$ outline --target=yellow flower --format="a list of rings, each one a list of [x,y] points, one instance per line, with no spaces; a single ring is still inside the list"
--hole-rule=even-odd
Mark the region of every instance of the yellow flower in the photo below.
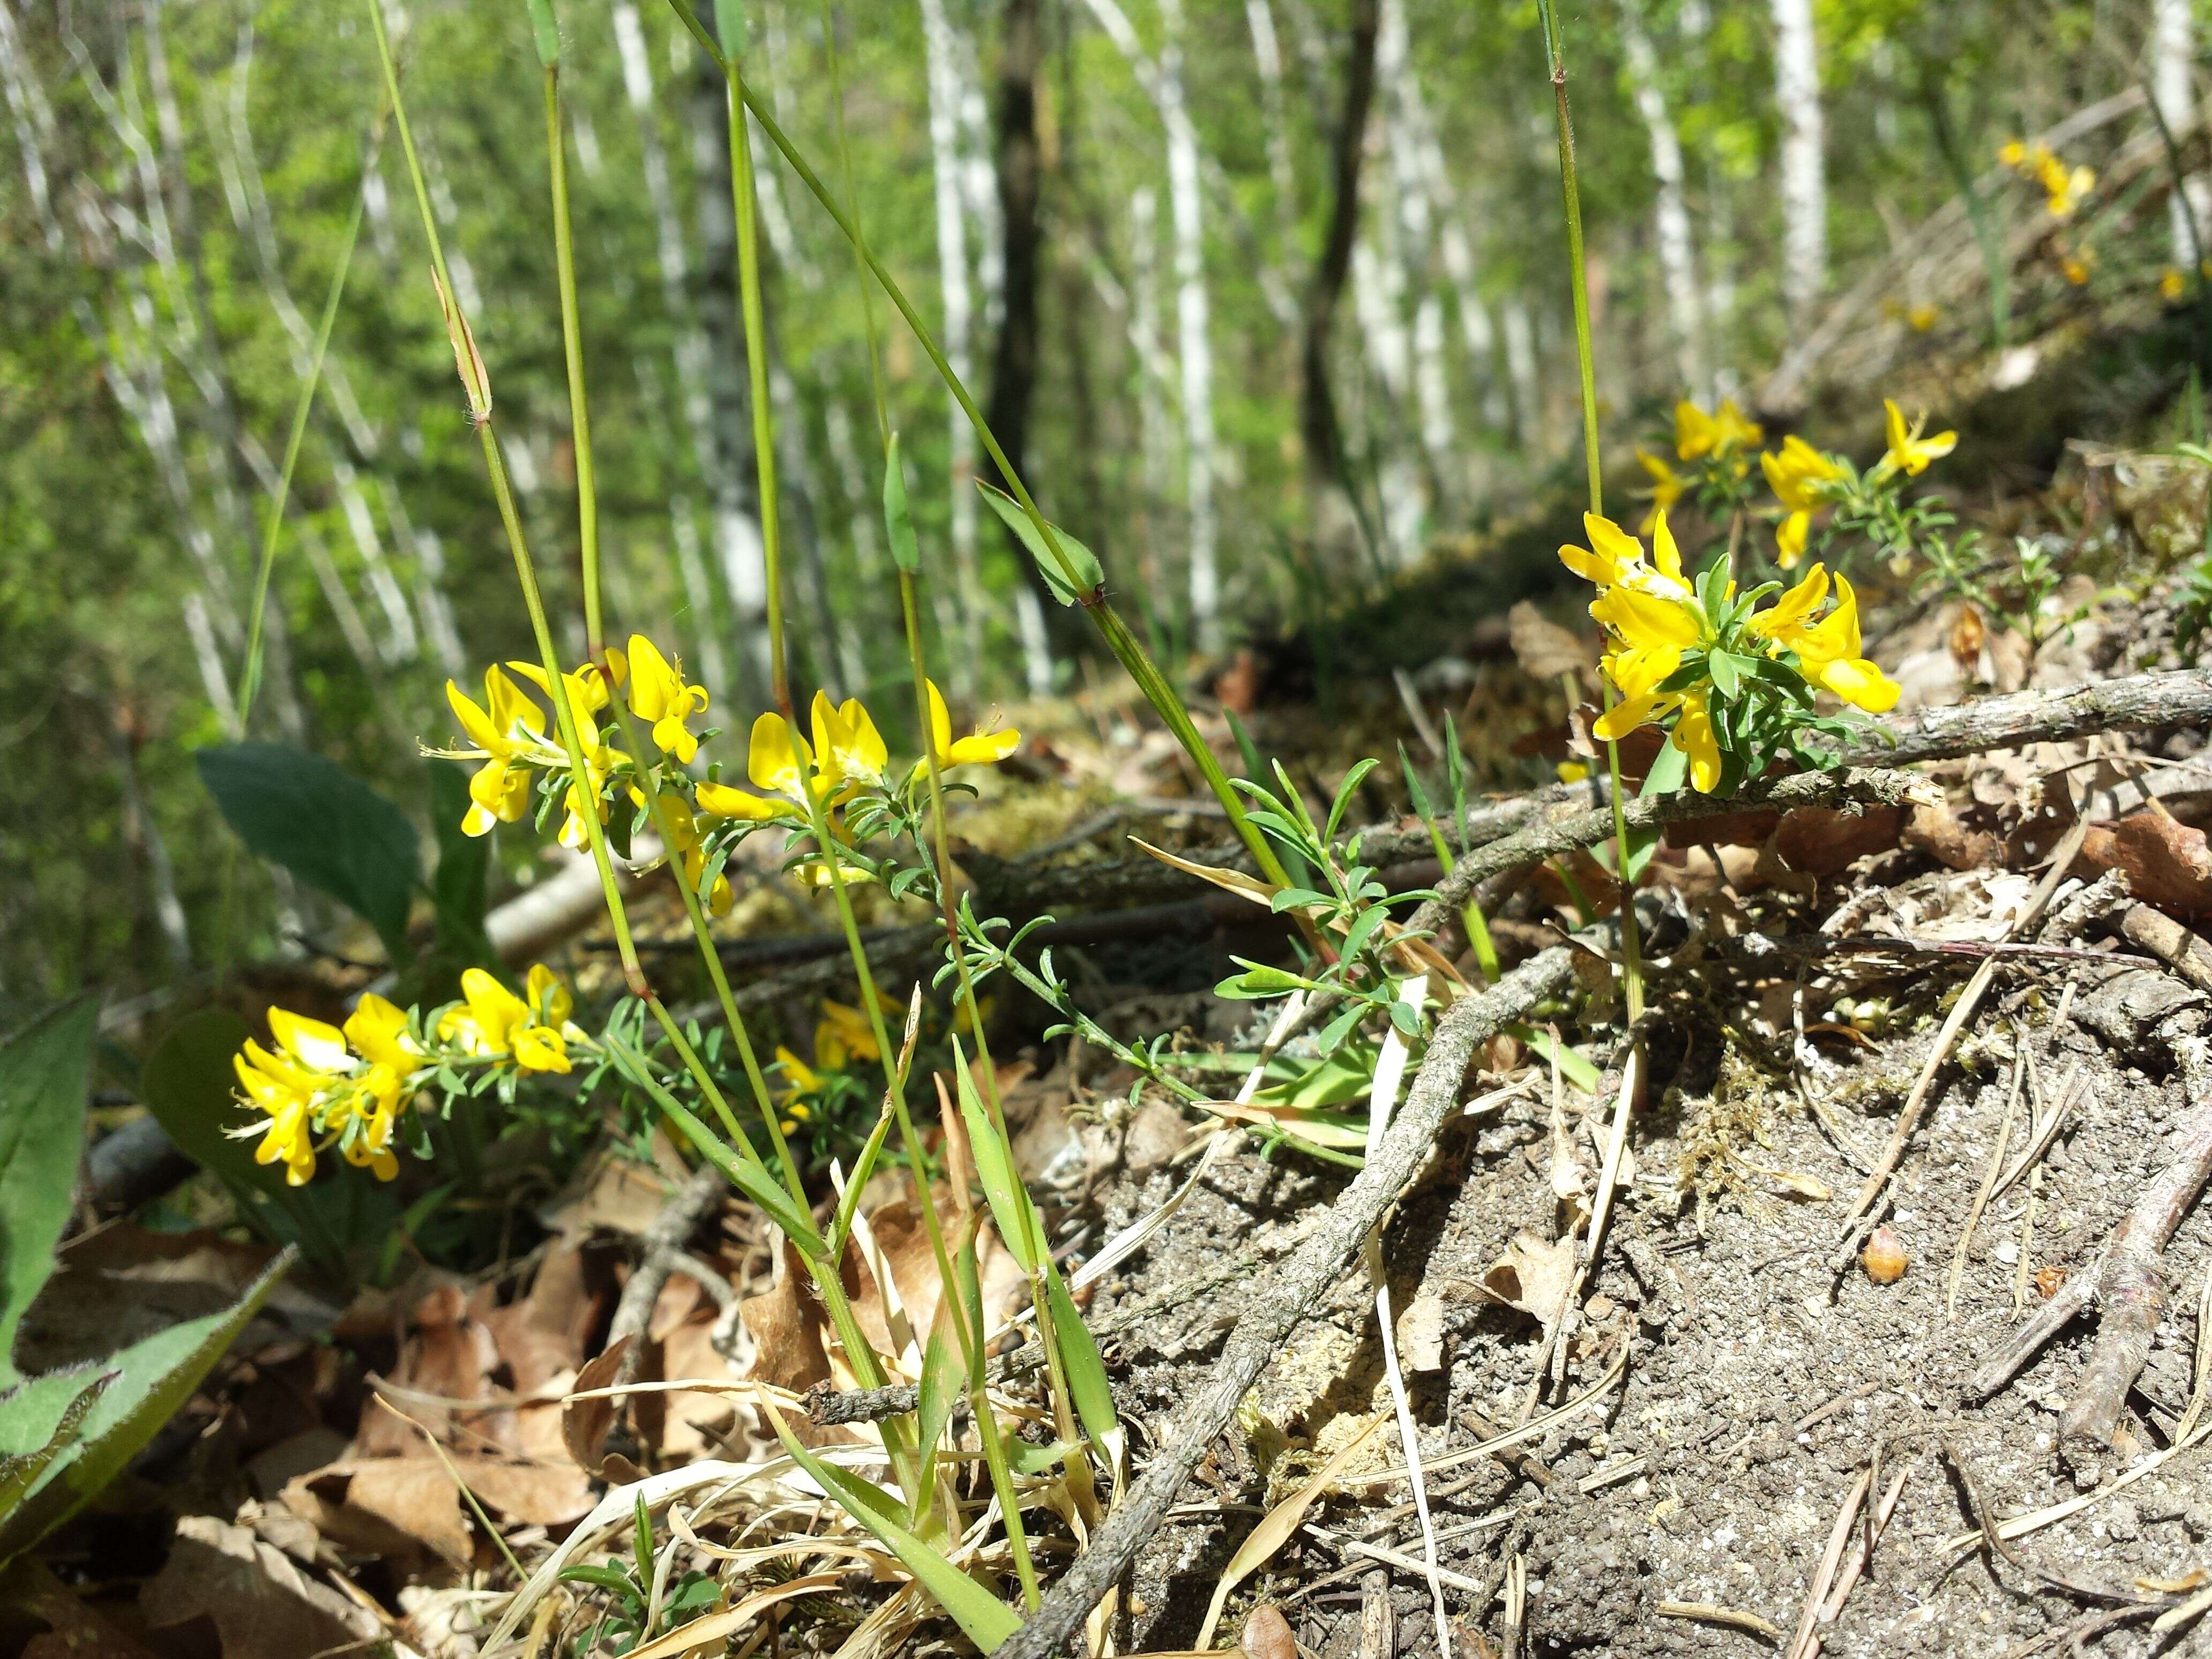
[[[1886,418],[1887,453],[1876,470],[1885,474],[1901,470],[1909,476],[1918,476],[1935,460],[1950,453],[1957,444],[1956,432],[1945,431],[1927,438],[1922,435],[1926,419],[1924,416],[1909,426],[1894,399],[1884,399]]]
[[[531,789],[531,763],[545,748],[543,714],[496,664],[485,670],[485,705],[479,707],[449,680],[447,686],[447,700],[473,747],[464,757],[483,757],[485,763],[471,777],[469,788],[471,804],[462,823],[464,832],[472,837],[487,834],[496,823],[519,822],[526,813]]]
[[[841,706],[833,704],[827,693],[817,690],[810,711],[817,793],[853,792],[869,784],[881,784],[888,763],[887,749],[870,715],[856,697]]]
[[[1703,690],[1692,690],[1683,696],[1681,713],[1670,739],[1688,758],[1690,783],[1700,793],[1711,793],[1718,787],[1722,772],[1722,760]]]
[[[609,815],[604,790],[610,773],[627,757],[604,740],[594,716],[611,700],[605,676],[597,665],[587,664],[561,676],[585,763],[585,776],[572,779],[565,796],[566,812],[558,840],[573,850],[583,850],[590,842],[589,827],[584,815],[588,804],[603,824]],[[536,740],[530,755],[535,763],[554,769],[568,769],[569,759],[565,743],[548,738],[539,710],[516,690],[514,700],[528,711],[528,730]],[[550,697],[550,684],[541,665],[518,660],[506,665]],[[627,672],[621,653],[610,651],[618,684]],[[449,688],[449,700],[457,696]]]
[[[1635,450],[1636,459],[1653,481],[1648,494],[1652,507],[1639,526],[1639,534],[1651,534],[1657,517],[1674,506],[1682,496],[1685,488],[1684,483],[1665,459],[1638,445]]]
[[[2159,290],[2163,299],[2169,302],[2179,301],[2188,290],[2186,278],[2178,268],[2169,266],[2161,275],[2159,283]]]
[[[2085,286],[2089,280],[2094,259],[2094,250],[2084,248],[2077,252],[2069,252],[2063,255],[2058,264],[2061,273],[2068,284],[2077,287]]]
[[[1722,457],[1736,449],[1756,445],[1763,439],[1763,428],[1747,418],[1733,398],[1728,398],[1710,416],[1692,400],[1680,400],[1675,409],[1675,437],[1678,457],[1686,462],[1709,456]]]
[[[840,1069],[854,1060],[874,1060],[881,1058],[881,1050],[865,1011],[824,998],[822,1006],[822,1018],[814,1035],[816,1065],[824,1070]]]
[[[1829,590],[1829,576],[1823,564],[1816,562],[1799,582],[1778,597],[1765,611],[1753,616],[1746,625],[1750,632],[1778,642],[1788,631],[1799,629],[1826,603]]]
[[[1655,514],[1652,529],[1654,565],[1645,565],[1642,544],[1610,520],[1593,514],[1585,514],[1583,523],[1590,546],[1563,545],[1558,550],[1562,562],[1572,572],[1601,588],[1626,587],[1662,598],[1686,601],[1691,598],[1691,590],[1683,580],[1679,551],[1662,510]]]
[[[949,714],[943,696],[933,681],[927,681],[931,751],[939,770],[962,765],[996,763],[1012,754],[1019,743],[1019,733],[1010,727],[985,732],[980,724],[969,735],[956,739],[951,737]]]
[[[1815,623],[1804,621],[1820,603],[1815,579],[1824,585],[1826,574],[1818,566],[1797,588],[1778,600],[1768,617],[1754,623],[1760,631],[1796,653],[1806,678],[1867,713],[1881,714],[1894,707],[1902,689],[1863,654],[1855,592],[1846,578],[1835,576],[1836,609]]]
[[[1909,325],[1915,332],[1924,333],[1931,331],[1939,319],[1939,312],[1934,305],[1923,302],[1909,307],[1905,317]]]
[[[484,969],[471,968],[462,975],[463,1005],[449,1010],[441,1020],[440,1035],[471,1054],[512,1058],[522,1071],[565,1073],[571,1069],[566,1042],[574,1028],[566,1024],[572,1005],[568,993],[550,969],[539,963],[531,969],[525,986],[530,1000],[516,996]]]
[[[633,634],[628,649],[629,706],[635,717],[651,723],[653,740],[664,753],[673,754],[679,763],[688,764],[696,754],[698,738],[688,729],[687,720],[707,708],[709,696],[702,687],[687,683],[682,676],[680,658],[672,665],[646,635]]]
[[[1778,526],[1776,536],[1776,562],[1784,570],[1793,570],[1802,559],[1807,546],[1810,525],[1810,514],[1802,510],[1789,513]]]
[[[786,1047],[779,1046],[776,1051],[776,1059],[791,1086],[789,1092],[805,1094],[817,1092],[821,1086],[821,1079],[816,1072],[801,1060]],[[784,1133],[788,1133],[792,1131],[787,1124]]]
[[[1781,451],[1761,453],[1761,468],[1778,501],[1790,512],[1809,512],[1819,509],[1825,499],[1819,487],[1842,477],[1843,468],[1802,438],[1792,434],[1785,438]]]
[[[1559,782],[1571,785],[1583,781],[1589,776],[1589,767],[1583,763],[1573,761],[1564,761],[1558,763],[1556,769]]]
[[[2009,167],[2019,168],[2024,165],[2027,155],[2027,149],[2024,142],[2016,138],[2002,144],[1997,152],[1997,157],[2001,164]]]

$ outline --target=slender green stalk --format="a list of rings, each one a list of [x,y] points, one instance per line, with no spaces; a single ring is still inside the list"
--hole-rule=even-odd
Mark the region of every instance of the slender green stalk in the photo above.
[[[256,571],[246,659],[238,692],[237,720],[240,732],[246,731],[262,678],[265,617],[274,565],[289,491],[364,216],[367,200],[366,173],[376,165],[384,117],[380,112],[364,157],[364,188],[357,191],[313,343],[309,366],[297,401]]]
[[[864,229],[853,169],[835,0],[822,0],[822,17],[831,97],[840,183],[850,218],[851,244],[862,302],[872,395],[878,424],[879,442],[888,450],[893,434],[881,361],[874,288],[870,280]]]
[[[583,367],[560,82],[558,58],[544,67],[546,126],[564,357],[569,391],[579,518],[581,580],[588,659],[605,666],[606,661],[595,475]]]
[[[1557,0],[1539,0],[1554,102],[1568,248],[1590,513],[1602,516],[1602,477],[1587,274],[1575,147]],[[1639,936],[1634,908],[1622,776],[1617,742],[1607,740],[1607,751],[1617,858],[1625,1000],[1631,1024],[1641,1018],[1644,1004]],[[1600,676],[1607,708],[1614,701],[1611,683]]]
[[[743,78],[744,21],[737,0],[716,0],[716,15],[725,48],[720,62],[727,82],[726,119],[740,294],[765,573],[767,624],[772,698],[787,720],[794,714],[789,685],[781,576],[779,496],[772,412],[768,382],[768,347],[761,282],[756,179],[744,106],[750,97]]]
[[[904,291],[857,231],[813,167],[806,161],[750,87],[737,76],[688,0],[669,0],[672,9],[730,78],[732,88],[791,167],[854,246],[902,316],[966,416],[1071,590],[1084,592],[1084,582],[1056,530],[1044,517],[962,380],[954,372],[931,331]],[[1103,591],[1091,591],[1081,600],[1095,625],[1179,740],[1268,880],[1286,886],[1289,880],[1273,848],[1249,822],[1225,772],[1198,732],[1182,699],[1134,635],[1114,612]],[[1312,939],[1318,948],[1327,954],[1326,944]]]
[[[372,25],[429,251],[460,377],[467,392],[563,745],[568,752],[573,787],[581,793],[593,787],[580,732],[553,643],[541,593],[492,426],[489,385],[466,321],[453,296],[448,268],[398,84],[380,0],[368,0]],[[774,1180],[738,1127],[717,1084],[643,973],[595,802],[583,802],[582,820],[627,984],[649,1010],[686,1071],[731,1133],[736,1157]],[[856,1376],[864,1386],[881,1386],[884,1374],[846,1297],[835,1265],[803,1255]],[[894,1420],[883,1425],[886,1449],[907,1490],[918,1490],[918,1459]]]

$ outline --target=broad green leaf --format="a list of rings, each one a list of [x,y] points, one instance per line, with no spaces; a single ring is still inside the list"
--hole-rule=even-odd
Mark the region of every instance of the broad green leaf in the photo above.
[[[1036,1271],[1039,1253],[1034,1208],[1016,1170],[1009,1146],[998,1135],[972,1081],[964,1056],[957,1040],[954,1044],[956,1089],[978,1177],[1003,1240],[1025,1274]]]
[[[363,782],[321,757],[280,744],[252,742],[200,749],[195,757],[201,776],[228,823],[251,849],[347,906],[374,927],[395,967],[407,962],[407,912],[418,884],[419,858],[416,831],[398,806]]]
[[[893,433],[887,446],[883,501],[887,536],[894,562],[899,569],[909,574],[919,574],[921,568],[920,547],[908,507],[897,433]]]
[[[0,1048],[0,1385],[13,1380],[12,1345],[22,1316],[52,1273],[54,1255],[69,1218],[82,1142],[90,1074],[90,1054],[100,1006],[97,996],[87,995],[49,1010]]]
[[[0,1525],[3,1525],[55,1458],[73,1445],[90,1410],[116,1376],[115,1371],[99,1372],[88,1366],[70,1373],[82,1383],[42,1444],[21,1453],[0,1453]],[[6,1397],[0,1397],[0,1414],[8,1410]]]
[[[1053,533],[1066,562],[1055,555],[1026,512],[1012,496],[979,480],[978,485],[986,501],[1016,536],[1036,565],[1056,599],[1065,605],[1074,606],[1103,586],[1104,575],[1097,559],[1085,544],[1055,525]]]
[[[1072,1401],[1088,1435],[1105,1456],[1111,1457],[1109,1442],[1120,1428],[1109,1381],[1098,1349],[1056,1267],[1048,1263],[1045,1271],[1046,1305],[1060,1348]]]
[[[898,1522],[896,1504],[878,1487],[815,1456],[796,1439],[779,1413],[770,1408],[770,1419],[787,1455],[854,1519],[894,1553],[973,1643],[988,1654],[1020,1628],[1020,1620],[1011,1607]]]
[[[177,1325],[133,1345],[105,1363],[116,1376],[82,1419],[76,1439],[49,1463],[16,1510],[0,1523],[0,1564],[28,1547],[89,1503],[182,1407],[298,1257],[289,1249],[278,1255],[230,1309]],[[34,1379],[0,1402],[0,1449],[16,1449],[50,1438],[82,1387],[82,1372]]]

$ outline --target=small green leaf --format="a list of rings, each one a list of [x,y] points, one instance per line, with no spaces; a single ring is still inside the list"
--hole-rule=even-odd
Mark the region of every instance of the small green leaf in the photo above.
[[[128,1347],[106,1364],[117,1376],[83,1418],[76,1440],[49,1462],[15,1512],[0,1522],[0,1564],[28,1547],[78,1511],[106,1486],[181,1407],[298,1258],[289,1249],[277,1255],[231,1309],[172,1327]],[[46,1443],[82,1388],[82,1372],[39,1377],[0,1399],[0,1452],[18,1451]]]
[[[1009,1147],[995,1131],[972,1080],[960,1045],[956,1038],[953,1046],[957,1098],[978,1178],[1005,1244],[1025,1273],[1035,1273],[1042,1253],[1042,1234],[1030,1199],[1021,1182]]]
[[[1670,740],[1662,745],[1646,775],[1639,795],[1649,797],[1674,793],[1680,788],[1687,774],[1687,753]],[[1632,883],[1646,868],[1657,847],[1662,832],[1657,827],[1629,830],[1626,878]]]
[[[535,44],[542,68],[556,69],[560,62],[560,41],[558,27],[549,0],[528,0],[528,8],[532,24]]]
[[[1071,1399],[1087,1434],[1103,1456],[1111,1458],[1109,1441],[1120,1429],[1109,1384],[1099,1352],[1056,1267],[1048,1262],[1045,1272],[1046,1311],[1049,1316],[1059,1346]]]
[[[1332,805],[1322,838],[1323,842],[1333,842],[1346,812],[1358,787],[1381,763],[1369,757],[1358,762],[1349,770],[1340,786]]]
[[[419,857],[416,831],[397,805],[361,781],[320,756],[273,743],[218,744],[196,751],[195,759],[202,778],[231,828],[254,851],[354,910],[375,929],[393,966],[404,966],[410,955],[406,935],[409,907],[418,884]]]
[[[616,1595],[626,1602],[641,1601],[637,1588],[625,1571],[606,1565],[574,1565],[562,1569],[556,1577],[563,1582],[587,1583]]]
[[[1056,1440],[1042,1445],[1011,1438],[1007,1443],[1008,1462],[1016,1473],[1030,1477],[1046,1476],[1059,1473],[1074,1446],[1071,1442]]]
[[[1056,556],[1026,511],[1006,493],[978,481],[985,500],[1017,537],[1036,565],[1054,594],[1063,605],[1074,606],[1103,586],[1104,574],[1097,559],[1085,544],[1058,526],[1050,526],[1063,558]]]
[[[1741,672],[1747,665],[1726,652],[1714,651],[1707,657],[1707,667],[1714,685],[1725,698],[1733,700],[1741,695]]]
[[[883,492],[883,504],[889,545],[896,568],[909,574],[919,574],[921,568],[920,549],[908,501],[897,433],[891,434],[887,448]]]
[[[12,1346],[21,1318],[52,1273],[54,1253],[70,1214],[89,1088],[91,1048],[100,1005],[97,995],[87,995],[49,1010],[0,1048],[0,1385],[13,1380]]]
[[[787,1454],[856,1521],[892,1552],[971,1641],[988,1654],[1021,1627],[1014,1611],[975,1580],[964,1574],[934,1547],[908,1530],[896,1519],[897,1509],[886,1494],[867,1482],[817,1457],[796,1439],[779,1413],[771,1411],[770,1419]]]
[[[939,1297],[927,1335],[919,1385],[917,1408],[920,1449],[926,1458],[933,1457],[966,1379],[955,1323],[958,1306],[953,1295],[944,1295]]]

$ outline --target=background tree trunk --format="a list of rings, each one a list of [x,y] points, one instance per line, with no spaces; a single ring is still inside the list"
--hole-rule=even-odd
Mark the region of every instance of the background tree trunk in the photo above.
[[[1771,0],[1776,31],[1775,59],[1777,99],[1783,126],[1780,191],[1783,222],[1783,285],[1785,301],[1794,320],[1807,322],[1826,285],[1826,203],[1822,115],[1813,0]]]

